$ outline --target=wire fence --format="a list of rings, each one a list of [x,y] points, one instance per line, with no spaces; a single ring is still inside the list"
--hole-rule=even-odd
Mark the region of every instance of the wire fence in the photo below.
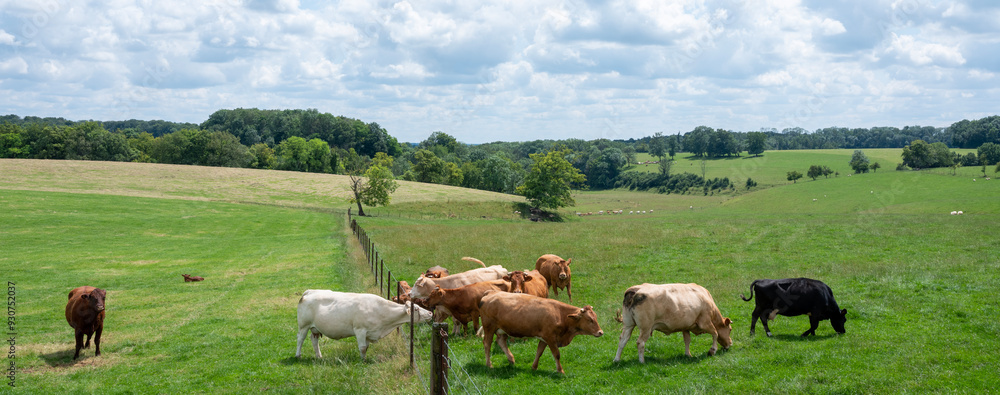
[[[410,353],[410,367],[415,372],[423,387],[428,388],[432,394],[439,393],[449,393],[453,383],[466,393],[482,393],[471,376],[465,369],[466,364],[456,359],[447,342],[447,324],[443,324],[443,329],[435,325],[431,330],[432,339],[431,344],[431,352],[426,354],[430,356],[431,370],[425,375],[420,366],[424,361],[417,361],[417,342],[415,334],[416,325],[413,321],[413,314],[411,310],[411,322],[409,326],[409,334],[405,338],[408,342]],[[364,251],[366,261],[374,277],[375,284],[379,290],[379,295],[389,299],[393,299],[393,293],[399,301],[402,291],[399,281],[387,267],[377,247],[368,234],[357,222],[348,209],[347,216],[351,229]]]

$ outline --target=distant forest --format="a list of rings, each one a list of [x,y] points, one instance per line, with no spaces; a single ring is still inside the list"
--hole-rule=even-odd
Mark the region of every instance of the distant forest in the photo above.
[[[513,194],[532,163],[531,155],[561,148],[572,150],[566,159],[587,177],[584,187],[596,189],[623,187],[654,190],[666,193],[698,193],[736,187],[728,179],[705,180],[693,174],[670,174],[668,166],[661,174],[639,175],[624,171],[636,162],[636,153],[649,153],[663,161],[679,153],[704,158],[762,154],[766,150],[906,148],[915,141],[950,148],[975,148],[1000,143],[1000,115],[974,120],[963,120],[944,128],[918,126],[858,128],[829,127],[810,132],[800,128],[738,132],[701,126],[681,135],[660,135],[624,140],[538,140],[526,142],[497,142],[475,145],[464,144],[444,132],[434,132],[419,144],[400,143],[377,123],[319,112],[315,109],[299,110],[226,109],[217,111],[200,125],[159,120],[95,121],[72,121],[60,118],[7,115],[0,117],[0,158],[68,159],[145,162],[287,170],[344,174],[364,167],[377,152],[384,152],[393,157],[393,172],[399,179],[446,184]]]

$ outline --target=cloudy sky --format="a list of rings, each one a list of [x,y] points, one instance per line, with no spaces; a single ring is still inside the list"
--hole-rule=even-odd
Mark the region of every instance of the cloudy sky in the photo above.
[[[311,108],[380,124],[401,141],[419,142],[435,131],[444,131],[467,143],[572,138],[624,138],[689,131],[700,125],[739,131],[794,127],[947,126],[956,121],[1000,114],[1000,2],[989,0],[801,0],[648,0],[605,2],[577,0],[483,1],[245,0],[152,1],[0,0],[0,113],[101,120],[154,119],[200,123],[217,109],[237,107],[271,109]]]

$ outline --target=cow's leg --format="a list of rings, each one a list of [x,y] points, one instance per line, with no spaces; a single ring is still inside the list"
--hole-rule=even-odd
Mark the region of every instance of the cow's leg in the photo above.
[[[626,344],[630,338],[633,330],[635,326],[633,322],[630,326],[628,322],[626,322],[623,327],[622,333],[619,340],[618,349],[614,358],[614,362],[619,362],[621,358],[621,355]],[[626,317],[626,321],[631,321],[629,320]]]
[[[810,334],[815,335],[815,331],[818,327],[820,320],[816,318],[815,319],[815,315],[811,315],[809,316],[810,320],[810,329],[804,332],[801,336],[804,337],[810,335]]]
[[[532,365],[532,370],[536,370],[540,361],[540,357],[544,351],[547,345],[546,341],[540,340],[537,347],[536,351],[536,355]],[[552,354],[555,356],[558,364],[558,357],[557,353]]]
[[[757,308],[756,307],[752,313],[752,317],[750,330],[750,334],[753,335],[755,332],[755,326],[757,322],[761,315],[761,309]]]
[[[366,356],[367,349],[369,345],[367,339],[367,330],[363,329],[355,329],[355,335],[362,360],[364,360]]]
[[[505,354],[508,360],[511,364],[515,364],[515,359],[512,353],[509,349],[508,345],[507,340],[509,336],[505,334],[499,334],[498,337],[497,342]]]
[[[318,358],[323,358],[319,347],[319,340],[322,335],[318,330],[314,329],[313,328],[311,336],[311,340],[314,350],[314,355]]]
[[[651,335],[653,330],[650,324],[649,328],[641,328],[639,337],[637,341],[637,348],[640,362],[645,364],[644,357],[645,344]]]
[[[572,302],[571,285],[571,283],[567,283],[566,287],[566,291],[568,296],[569,301]]]
[[[490,327],[488,327],[484,321],[483,332],[483,342],[485,354],[486,364],[487,368],[492,368],[493,366],[491,362],[491,348],[494,334],[497,329]]]
[[[85,349],[89,349],[90,345],[90,341],[93,334],[93,328],[87,328],[90,329],[90,332],[86,332],[86,338],[83,347]]]
[[[99,323],[96,327],[94,338],[95,350],[95,356],[101,356],[100,346],[100,342],[103,329],[103,323]]]
[[[82,329],[76,329],[75,334],[75,354],[73,358],[74,360],[79,357],[80,351],[83,347],[83,342],[84,334]]]
[[[550,343],[549,346],[557,365],[557,371],[560,373],[565,374],[565,373],[561,365],[560,352],[557,345],[554,343]],[[537,357],[536,359],[536,365],[537,363]]]
[[[769,317],[771,312],[769,309],[766,309],[761,312],[762,313],[760,317],[761,321],[762,324],[765,330],[767,336],[771,338],[772,334],[769,328],[768,321],[767,317]]]
[[[685,355],[689,357],[693,357],[693,356],[690,351],[690,347],[691,337],[690,331],[682,331],[684,341],[685,345]]]
[[[302,346],[306,336],[309,332],[309,328],[307,327],[305,328],[300,328],[297,337],[297,345],[295,354],[296,358],[301,358],[301,352]]]

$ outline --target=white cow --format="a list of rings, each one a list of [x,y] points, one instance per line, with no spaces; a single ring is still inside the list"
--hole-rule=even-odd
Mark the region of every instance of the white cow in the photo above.
[[[410,295],[411,299],[420,299],[427,298],[436,287],[447,289],[459,288],[463,286],[479,282],[501,279],[510,273],[500,265],[491,266],[475,269],[441,278],[429,278],[422,276],[417,279],[410,291]]]
[[[296,358],[301,357],[302,346],[308,332],[312,330],[312,343],[317,358],[322,358],[318,343],[320,335],[334,339],[340,339],[355,336],[363,360],[369,344],[377,341],[402,324],[410,322],[411,303],[398,304],[373,294],[346,293],[327,290],[305,290],[298,304],[297,317],[299,330],[297,339]],[[431,312],[418,306],[413,306],[413,322],[427,322],[431,320]]]
[[[731,332],[731,320],[722,316],[709,292],[703,287],[693,284],[643,284],[631,287],[626,291],[622,307],[623,328],[614,362],[620,361],[623,349],[631,336],[633,330],[637,325],[641,331],[637,342],[639,361],[644,363],[644,355],[645,343],[654,330],[669,334],[682,331],[685,343],[685,355],[692,356],[690,349],[690,334],[710,333],[714,340],[708,354],[713,356],[717,349],[717,343],[721,343],[723,348],[727,349],[732,345]]]

